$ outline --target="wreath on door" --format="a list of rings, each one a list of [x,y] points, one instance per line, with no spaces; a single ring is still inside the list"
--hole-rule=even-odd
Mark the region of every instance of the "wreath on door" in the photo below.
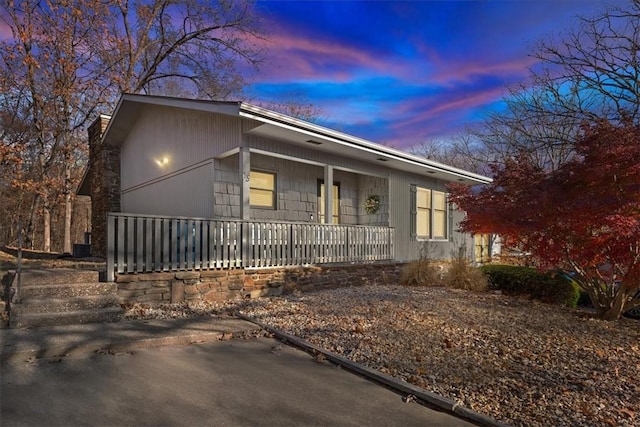
[[[375,214],[379,211],[380,205],[380,200],[379,196],[375,195],[371,195],[365,200],[364,205],[364,207],[367,214]]]

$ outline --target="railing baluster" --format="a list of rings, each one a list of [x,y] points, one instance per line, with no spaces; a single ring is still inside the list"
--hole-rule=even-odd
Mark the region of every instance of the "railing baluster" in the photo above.
[[[127,250],[125,242],[126,238],[125,229],[125,218],[121,216],[117,216],[118,227],[117,232],[117,263],[116,270],[118,273],[122,273],[126,272],[125,267],[126,260],[125,255]]]
[[[162,266],[157,268],[162,271],[170,270],[170,252],[171,248],[170,243],[171,243],[170,236],[170,220],[165,219],[161,219],[162,237]]]
[[[126,218],[127,226],[127,231],[126,250],[125,254],[126,260],[126,273],[135,273],[134,263],[135,265],[135,247],[134,232],[135,218],[133,217]]]
[[[222,268],[259,267],[269,267],[340,262],[368,262],[393,259],[394,255],[393,239],[394,229],[381,226],[370,226],[262,221],[221,220],[196,218],[158,217],[115,213],[107,215],[107,258],[108,278],[115,273],[128,273],[158,271],[196,270]]]
[[[108,214],[107,217],[107,260],[106,273],[107,275],[106,280],[110,282],[114,281],[115,279],[116,251],[116,229],[117,219],[114,215]]]
[[[153,251],[153,218],[146,218],[144,222],[145,246],[144,269],[143,271],[148,272],[153,271],[153,257],[152,259]]]

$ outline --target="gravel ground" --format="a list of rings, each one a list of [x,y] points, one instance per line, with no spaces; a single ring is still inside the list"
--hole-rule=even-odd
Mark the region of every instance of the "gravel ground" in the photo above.
[[[445,288],[409,288],[398,286],[370,286],[347,288],[220,304],[166,305],[152,308],[138,305],[128,308],[126,316],[130,318],[163,318],[242,313],[360,363],[460,402],[475,411],[516,426],[640,426],[640,321],[624,319],[618,322],[607,322],[594,319],[584,312],[496,294],[479,294]]]

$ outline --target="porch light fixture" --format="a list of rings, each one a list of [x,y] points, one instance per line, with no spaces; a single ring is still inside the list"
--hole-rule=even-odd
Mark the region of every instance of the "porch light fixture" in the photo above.
[[[313,140],[306,140],[306,142],[311,144],[318,145],[322,145],[322,142],[317,141]]]
[[[167,156],[163,156],[162,158],[154,160],[159,167],[163,167],[166,166],[169,162],[169,157]]]

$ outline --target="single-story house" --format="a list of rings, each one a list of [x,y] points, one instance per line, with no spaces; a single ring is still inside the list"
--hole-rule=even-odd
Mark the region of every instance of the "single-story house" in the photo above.
[[[372,142],[244,102],[223,102],[127,94],[121,97],[112,116],[100,116],[89,129],[90,163],[77,194],[92,196],[92,253],[110,259],[109,268],[121,272],[216,268],[228,266],[262,266],[386,260],[406,261],[418,259],[426,246],[433,258],[449,258],[452,252],[465,245],[473,259],[474,237],[460,233],[456,226],[463,215],[448,203],[446,185],[452,181],[471,185],[491,183],[490,178]]]

